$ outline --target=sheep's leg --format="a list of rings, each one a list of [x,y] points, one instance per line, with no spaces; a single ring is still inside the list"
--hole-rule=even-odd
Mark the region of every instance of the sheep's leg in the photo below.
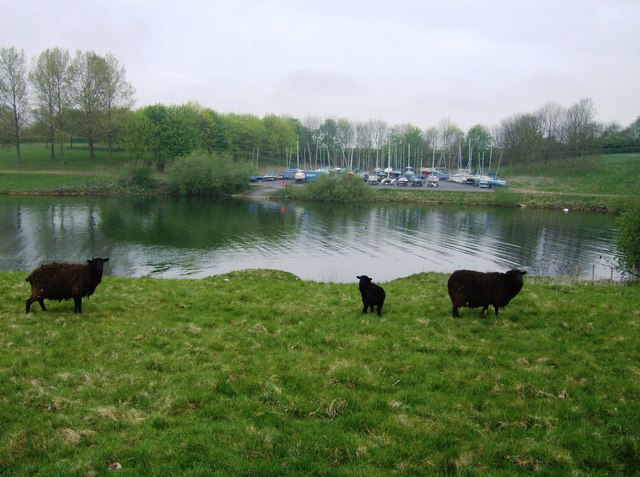
[[[45,311],[48,309],[46,308],[44,303],[44,299],[39,299],[38,301],[40,305],[42,310]]]
[[[365,314],[367,313],[368,305],[367,303],[364,303],[364,305],[362,313]]]
[[[33,300],[30,298],[26,300],[26,309],[25,313],[27,314],[30,313],[30,307],[34,300]]]
[[[452,315],[454,318],[458,318],[460,317],[458,309],[458,307],[454,305],[452,308]]]
[[[381,310],[382,306],[381,305],[377,305],[377,315],[381,317]]]
[[[482,310],[482,315],[483,317],[486,316],[487,308],[488,310],[488,305],[485,305]]]
[[[499,307],[495,305],[494,304],[495,314],[496,318],[498,315],[498,311]]]
[[[81,296],[79,297],[74,297],[74,313],[82,313],[82,298]]]

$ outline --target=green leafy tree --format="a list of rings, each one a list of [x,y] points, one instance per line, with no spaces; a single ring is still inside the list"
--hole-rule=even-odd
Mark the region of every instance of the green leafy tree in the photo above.
[[[490,130],[479,124],[472,127],[467,134],[467,138],[470,145],[470,151],[473,156],[472,158],[473,164],[477,164],[479,160],[481,165],[484,165],[485,155],[487,160],[492,146],[492,138],[489,131]]]
[[[125,69],[113,55],[109,53],[104,58],[106,69],[104,73],[104,104],[106,111],[106,115],[104,124],[110,161],[112,157],[114,140],[117,133],[124,118],[122,112],[128,110],[132,107],[134,100],[134,87],[127,81]]]
[[[20,144],[22,128],[25,124],[28,111],[28,76],[25,56],[22,50],[18,51],[15,47],[7,48],[2,47],[0,51],[0,114],[0,124],[6,135],[16,145],[16,159],[21,160]]]
[[[234,160],[247,160],[254,157],[259,152],[264,152],[264,145],[266,133],[263,122],[258,117],[248,114],[228,114],[225,117],[230,145],[230,151]],[[275,160],[274,155],[269,158]]]
[[[201,109],[198,113],[198,124],[200,135],[201,148],[209,154],[216,152],[220,153],[228,151],[229,145],[226,126],[220,115],[211,109]]]
[[[77,51],[71,64],[72,82],[71,95],[73,103],[78,112],[78,122],[76,126],[78,131],[88,142],[90,158],[95,158],[95,144],[104,125],[107,97],[108,66],[106,60],[92,51],[84,52]]]
[[[145,107],[142,112],[152,125],[155,138],[153,142],[154,150],[157,156],[158,166],[161,170],[168,161],[188,155],[200,147],[199,115],[197,107],[193,104],[188,104],[176,106],[166,106],[158,104]]]
[[[147,153],[156,149],[156,128],[154,124],[145,114],[144,110],[138,110],[127,115],[123,125],[122,132],[119,136],[118,141],[119,145],[133,157],[137,161],[141,161],[145,159]]]
[[[68,51],[60,48],[46,50],[38,56],[30,73],[29,78],[34,90],[36,102],[34,111],[37,119],[47,134],[47,139],[50,145],[51,159],[55,160],[55,147],[58,143],[60,159],[64,165],[64,146],[65,114],[70,105],[69,93],[71,80],[70,75],[71,58]]]
[[[272,158],[276,160],[280,157],[285,157],[287,153],[295,150],[296,144],[296,128],[294,123],[288,119],[274,115],[266,115],[262,120],[264,135],[264,152]]]

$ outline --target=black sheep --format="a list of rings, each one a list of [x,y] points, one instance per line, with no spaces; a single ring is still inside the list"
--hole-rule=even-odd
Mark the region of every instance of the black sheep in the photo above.
[[[487,273],[469,270],[457,270],[451,275],[448,281],[448,290],[452,303],[452,313],[454,318],[459,317],[458,309],[463,306],[472,308],[477,307],[483,307],[482,314],[485,315],[489,305],[493,305],[497,317],[499,307],[504,307],[519,293],[523,285],[523,276],[527,271],[511,270],[505,273],[495,272]]]
[[[33,271],[26,279],[31,285],[31,297],[26,300],[26,313],[30,312],[31,303],[38,301],[42,310],[47,311],[43,299],[66,300],[74,298],[74,313],[82,313],[82,297],[92,295],[102,278],[104,265],[110,258],[95,258],[84,264],[54,263],[42,265]]]
[[[381,316],[381,312],[386,296],[383,288],[376,284],[372,283],[372,278],[365,275],[355,277],[360,280],[359,285],[359,289],[361,294],[364,307],[362,313],[367,313],[369,307],[373,312],[375,305],[378,316]]]

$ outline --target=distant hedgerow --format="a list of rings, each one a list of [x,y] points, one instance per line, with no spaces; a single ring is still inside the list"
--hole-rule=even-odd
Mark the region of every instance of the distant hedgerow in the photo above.
[[[209,155],[203,152],[195,152],[188,156],[177,159],[167,166],[166,171],[170,191],[176,194],[185,195],[197,195],[226,196],[244,191],[248,186],[248,180],[252,171],[250,164],[236,162],[224,155]]]

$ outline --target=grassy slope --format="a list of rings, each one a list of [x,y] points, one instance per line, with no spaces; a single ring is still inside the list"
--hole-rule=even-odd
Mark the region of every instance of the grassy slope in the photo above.
[[[513,187],[544,192],[555,192],[571,194],[608,194],[625,195],[637,193],[640,187],[640,154],[635,153],[601,156],[590,156],[574,160],[558,161],[540,165],[534,168],[530,167],[507,168],[504,172],[508,174],[510,178],[509,182]]]
[[[86,144],[77,145],[72,149],[68,147],[65,150],[65,161],[64,165],[60,160],[51,160],[49,150],[42,144],[24,144],[21,148],[21,161],[16,161],[14,148],[0,148],[0,193],[13,192],[34,192],[38,191],[53,192],[77,191],[81,192],[102,191],[112,186],[114,179],[118,177],[121,167],[129,161],[128,156],[121,152],[115,152],[112,161],[108,157],[108,152],[103,149],[96,150],[96,159],[90,159]]]
[[[72,314],[72,302],[50,302],[49,311],[24,315],[23,306],[29,291],[23,273],[0,273],[0,475],[105,475],[108,463],[121,462],[125,475],[418,475],[430,474],[501,475],[536,473],[543,475],[620,475],[640,470],[640,368],[638,286],[566,285],[526,281],[523,291],[498,317],[479,318],[479,310],[462,309],[462,320],[451,319],[445,274],[421,274],[383,284],[388,296],[382,318],[362,315],[357,285],[306,283],[282,272],[244,271],[202,280],[162,280],[107,277],[93,298],[86,301],[82,317]]]

